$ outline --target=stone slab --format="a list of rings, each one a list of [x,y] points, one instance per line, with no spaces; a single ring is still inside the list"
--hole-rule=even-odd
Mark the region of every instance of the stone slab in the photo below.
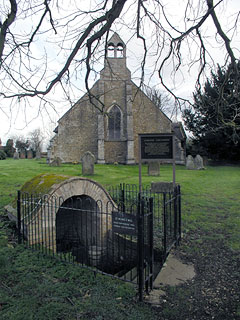
[[[154,193],[171,192],[173,192],[174,188],[173,183],[171,182],[164,182],[158,181],[160,182],[152,182],[151,185],[151,192]]]
[[[145,301],[151,304],[156,306],[160,305],[160,298],[166,294],[163,287],[167,285],[172,286],[176,286],[194,278],[195,274],[194,266],[191,264],[185,264],[175,257],[170,254],[167,260],[162,269],[156,278],[153,284],[153,289],[148,296],[145,297]]]
[[[160,273],[159,273],[154,282],[154,288],[158,288],[161,286],[169,285],[171,286],[175,286],[180,284],[188,280],[190,280],[195,276],[195,272],[194,267],[192,264],[185,264],[172,255],[170,254]]]

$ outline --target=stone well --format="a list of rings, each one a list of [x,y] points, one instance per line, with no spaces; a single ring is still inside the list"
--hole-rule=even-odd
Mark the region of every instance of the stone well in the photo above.
[[[34,205],[29,209],[30,203],[27,207],[29,213],[24,223],[24,227],[29,245],[36,245],[38,244],[54,252],[57,252],[57,216],[59,216],[62,205],[68,202],[69,199],[75,199],[77,196],[80,200],[89,197],[95,205],[96,209],[96,213],[99,217],[98,230],[97,232],[100,234],[97,245],[102,248],[105,246],[106,236],[107,232],[111,229],[112,221],[111,212],[116,206],[108,192],[98,183],[90,179],[79,177],[71,177],[62,175],[44,174],[34,178],[23,186],[22,190],[22,198],[24,203],[24,194],[34,194],[38,195],[34,198]],[[45,195],[42,197],[38,197],[39,192],[40,193]],[[84,214],[88,214],[87,209]]]

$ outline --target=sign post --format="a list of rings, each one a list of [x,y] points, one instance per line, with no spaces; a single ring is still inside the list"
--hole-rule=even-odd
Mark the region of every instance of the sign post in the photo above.
[[[139,187],[140,193],[142,188],[142,175],[141,170],[142,161],[153,160],[165,160],[173,164],[173,186],[175,186],[175,138],[174,134],[168,133],[158,133],[154,134],[139,134]]]

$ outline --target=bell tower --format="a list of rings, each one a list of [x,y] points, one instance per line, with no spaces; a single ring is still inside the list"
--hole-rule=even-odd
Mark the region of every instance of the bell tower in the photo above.
[[[126,64],[126,45],[117,33],[114,33],[107,43],[107,48],[106,57],[104,63],[104,68],[101,72],[101,77],[105,80],[131,80],[131,74]]]
[[[115,58],[124,59],[126,63],[126,46],[122,40],[117,33],[114,33],[112,37],[110,39],[107,44],[107,58]]]
[[[106,109],[108,117],[99,114],[98,121],[98,163],[111,162],[112,156],[116,152],[115,161],[128,164],[134,163],[134,147],[133,126],[132,103],[132,88],[131,73],[126,64],[126,45],[117,33],[114,33],[107,43],[104,67],[100,73],[100,80],[98,84],[99,94]],[[116,117],[115,122],[109,118],[114,110],[117,111],[118,117]],[[112,128],[115,134],[112,134]]]

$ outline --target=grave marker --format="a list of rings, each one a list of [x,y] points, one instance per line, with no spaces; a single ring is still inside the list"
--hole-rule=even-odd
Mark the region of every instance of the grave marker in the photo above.
[[[89,151],[88,151],[83,155],[82,160],[82,174],[85,175],[92,175],[94,174],[94,170],[95,156]]]

